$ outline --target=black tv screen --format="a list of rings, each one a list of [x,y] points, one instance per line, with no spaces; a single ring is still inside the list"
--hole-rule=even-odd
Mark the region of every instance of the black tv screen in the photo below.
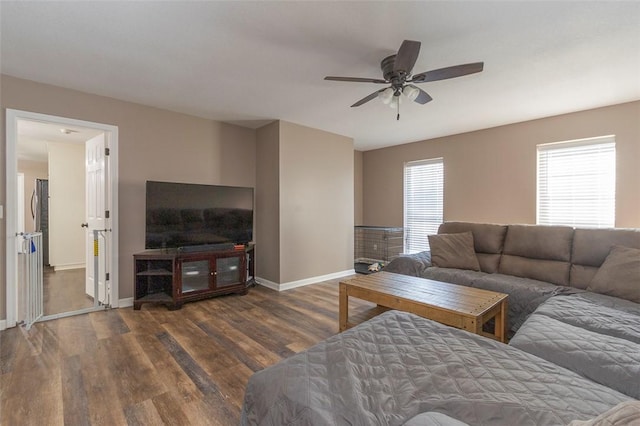
[[[253,188],[212,185],[146,181],[146,232],[145,245],[146,249],[165,248],[174,248],[225,243],[246,244],[252,240],[253,222]]]

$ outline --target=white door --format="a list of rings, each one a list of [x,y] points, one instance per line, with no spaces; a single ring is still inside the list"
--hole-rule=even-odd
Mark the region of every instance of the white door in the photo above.
[[[107,268],[109,264],[108,259],[107,246],[110,241],[110,232],[102,232],[100,236],[96,247],[94,240],[94,230],[105,230],[108,226],[108,217],[109,203],[107,190],[108,174],[105,133],[103,133],[87,141],[85,145],[86,173],[86,222],[81,225],[87,227],[86,262],[86,292],[89,296],[94,297],[95,290],[95,276],[94,265],[96,254],[98,259],[98,295],[97,300],[102,303],[106,303],[107,288],[106,277]]]
[[[17,222],[16,233],[25,233],[25,228],[24,217],[25,213],[24,186],[24,173],[17,173]],[[24,288],[25,284],[24,277],[19,273],[24,271],[18,270],[18,279],[22,281],[19,286],[19,290],[17,293],[18,304],[17,302],[16,320],[19,322],[25,319],[25,314],[26,300]],[[23,253],[23,240],[21,236],[16,238],[16,242],[19,264],[21,264]]]
[[[18,173],[17,176],[17,204],[16,202],[17,212],[16,233],[25,233],[25,223],[24,219],[25,215],[24,182],[24,173]],[[22,253],[22,237],[16,239],[16,244],[18,253]]]

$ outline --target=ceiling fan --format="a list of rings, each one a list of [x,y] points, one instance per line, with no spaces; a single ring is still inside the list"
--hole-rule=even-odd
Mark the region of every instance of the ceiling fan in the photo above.
[[[421,42],[410,40],[404,40],[396,54],[384,58],[381,62],[381,67],[384,79],[326,76],[324,80],[352,82],[359,82],[383,84],[389,84],[390,86],[374,92],[350,106],[357,107],[378,97],[385,103],[398,110],[397,118],[399,121],[399,105],[401,101],[401,95],[405,95],[408,99],[424,105],[432,100],[431,96],[423,90],[417,87],[414,83],[422,83],[453,78],[483,71],[484,62],[479,62],[447,67],[412,75],[412,71],[419,54]]]

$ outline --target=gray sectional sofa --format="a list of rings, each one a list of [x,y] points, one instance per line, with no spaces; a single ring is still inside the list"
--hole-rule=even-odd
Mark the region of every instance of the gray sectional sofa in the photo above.
[[[445,222],[439,227],[438,234],[456,234],[472,232],[475,255],[479,264],[479,271],[447,267],[432,261],[429,252],[397,258],[386,267],[385,271],[398,273],[501,292],[509,294],[509,326],[512,332],[517,331],[524,321],[542,302],[555,295],[573,295],[585,293],[594,277],[614,246],[619,246],[640,249],[640,229],[585,229],[562,226],[506,225],[460,222]],[[625,288],[625,283],[619,283],[618,287],[606,292],[615,295],[622,294],[640,304],[640,288]]]
[[[508,345],[403,312],[390,311],[326,340],[309,349],[253,375],[247,386],[242,414],[242,424],[281,425],[558,425],[617,425],[640,424],[640,250],[640,230],[604,230],[518,225],[501,225],[454,222],[443,224],[431,243],[432,252],[402,257],[391,262],[384,270],[509,293],[509,316],[514,334]]]

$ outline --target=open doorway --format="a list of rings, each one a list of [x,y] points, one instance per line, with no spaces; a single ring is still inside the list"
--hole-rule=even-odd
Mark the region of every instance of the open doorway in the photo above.
[[[43,233],[43,319],[53,319],[118,305],[117,268],[117,209],[117,127],[102,124],[7,109],[7,206],[17,206],[7,210],[7,236],[16,235],[19,231]],[[21,320],[21,309],[25,283],[20,280],[20,254],[11,249],[7,244],[7,326],[11,327]],[[88,164],[94,162],[95,146],[88,143],[97,138],[102,141],[102,175],[96,179],[95,171],[89,172]],[[86,225],[95,214],[96,199],[100,201],[101,215],[108,217],[95,232]],[[96,299],[93,288],[89,292],[87,284],[89,274],[92,282],[96,263],[102,286]],[[21,194],[16,181],[22,174],[23,188]],[[94,236],[98,249],[94,248]]]

